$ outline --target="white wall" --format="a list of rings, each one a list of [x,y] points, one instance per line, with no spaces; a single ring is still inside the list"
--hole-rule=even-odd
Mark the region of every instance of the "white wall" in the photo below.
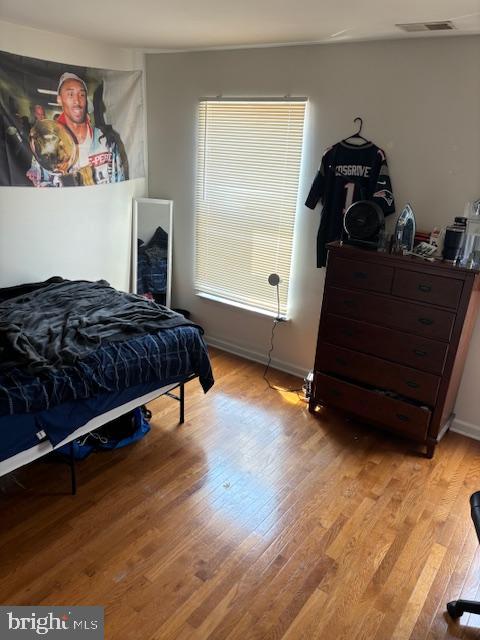
[[[71,278],[97,279],[105,278],[118,288],[128,289],[130,274],[130,255],[131,207],[132,197],[146,195],[146,179],[142,178],[117,184],[77,188],[55,189],[35,189],[27,187],[1,187],[0,192],[0,287],[34,280],[41,280],[56,274]],[[64,63],[119,70],[142,69],[143,57],[131,50],[118,48],[12,24],[0,22],[0,49],[11,53]]]
[[[193,288],[195,118],[197,101],[200,96],[279,96],[287,94],[309,97],[310,103],[300,189],[303,202],[325,147],[348,135],[353,129],[353,118],[358,115],[364,117],[364,134],[387,151],[398,208],[408,200],[414,205],[420,229],[444,225],[463,212],[464,202],[480,196],[480,37],[462,37],[445,39],[388,41],[353,44],[305,46],[244,50],[148,55],[146,61],[150,196],[174,199],[174,267],[173,300],[175,305],[191,310],[213,341],[260,359],[267,352],[271,323],[267,318],[199,298]],[[299,206],[296,223],[291,294],[293,316],[291,322],[278,328],[275,346],[275,363],[287,370],[305,372],[313,363],[325,272],[315,268],[315,241],[320,214]],[[480,395],[471,381],[480,377],[480,331],[477,326],[467,368],[470,377],[463,384],[457,409],[460,418],[480,423]]]

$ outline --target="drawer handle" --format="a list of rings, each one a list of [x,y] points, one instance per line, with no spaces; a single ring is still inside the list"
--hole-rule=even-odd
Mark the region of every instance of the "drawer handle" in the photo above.
[[[417,320],[422,324],[428,326],[432,325],[434,324],[434,320],[430,318],[421,317]]]
[[[353,307],[357,306],[357,302],[355,300],[349,299],[345,299],[343,302],[345,306]]]
[[[396,416],[399,420],[403,422],[407,422],[410,421],[410,418],[404,414],[398,413],[397,412]]]
[[[432,291],[432,287],[429,285],[423,284],[419,284],[418,287],[419,290],[423,292],[430,292]]]
[[[360,271],[355,271],[353,274],[355,278],[360,279],[365,279],[368,277],[366,272]]]
[[[336,363],[340,365],[345,366],[347,365],[347,361],[344,358],[340,357],[336,357],[335,359]]]
[[[354,333],[355,332],[351,329],[346,328],[342,328],[341,331],[342,334],[348,337],[353,337]]]
[[[414,349],[414,354],[420,357],[423,357],[427,355],[427,352],[419,349]]]
[[[406,383],[407,386],[413,389],[417,389],[421,386],[419,384],[413,381],[409,380],[407,380]]]

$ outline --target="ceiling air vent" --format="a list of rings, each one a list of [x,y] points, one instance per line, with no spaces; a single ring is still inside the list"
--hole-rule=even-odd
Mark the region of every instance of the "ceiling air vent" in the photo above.
[[[395,26],[402,30],[406,32],[414,32],[437,31],[441,31],[454,30],[455,27],[451,21],[439,21],[435,22],[415,23],[396,24]]]

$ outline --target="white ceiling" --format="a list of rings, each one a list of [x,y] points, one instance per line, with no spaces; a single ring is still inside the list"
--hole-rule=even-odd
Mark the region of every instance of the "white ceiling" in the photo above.
[[[174,50],[251,46],[407,37],[418,37],[404,33],[395,27],[396,23],[452,20],[458,30],[446,34],[480,33],[480,0],[129,0],[83,0],[76,2],[17,0],[0,0],[0,18],[5,21],[115,45],[145,49]],[[419,34],[428,37],[437,37],[446,33],[439,33]]]

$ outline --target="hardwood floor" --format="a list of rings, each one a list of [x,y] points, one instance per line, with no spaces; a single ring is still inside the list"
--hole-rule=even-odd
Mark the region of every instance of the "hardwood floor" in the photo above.
[[[442,441],[431,461],[417,455],[409,442],[351,423],[324,409],[314,418],[296,394],[267,390],[260,366],[212,349],[216,385],[205,397],[196,380],[187,386],[186,424],[178,428],[178,404],[164,397],[152,403],[152,431],[142,442],[123,450],[93,455],[78,466],[79,494],[70,497],[67,468],[48,461],[34,464],[1,481],[0,602],[11,604],[104,605],[106,609],[106,637],[110,640],[313,640],[409,640],[480,637],[480,617],[465,615],[455,624],[444,614],[446,601],[459,597],[480,598],[480,554],[469,512],[469,495],[480,488],[480,444],[450,432]],[[294,378],[275,372],[271,376],[278,385],[299,384]]]

